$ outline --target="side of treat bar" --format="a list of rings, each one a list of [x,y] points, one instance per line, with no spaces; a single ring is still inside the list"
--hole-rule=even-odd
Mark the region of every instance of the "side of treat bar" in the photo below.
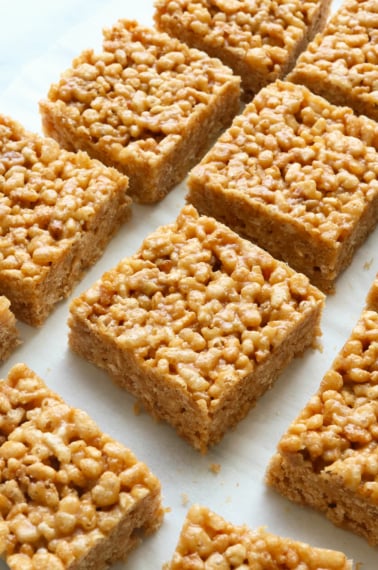
[[[9,117],[0,116],[0,143],[2,151],[0,159],[0,179],[1,183],[0,204],[2,216],[2,227],[0,239],[0,292],[9,298],[16,317],[32,325],[41,325],[59,300],[68,296],[88,267],[98,260],[112,236],[131,213],[131,200],[127,194],[128,178],[114,169],[106,167],[83,152],[73,153],[62,150],[54,140],[25,131],[21,125]]]
[[[156,0],[155,5],[155,12],[154,16],[157,27],[193,47],[203,50],[213,57],[217,57],[233,69],[234,73],[242,77],[243,98],[248,100],[267,84],[285,76],[294,65],[297,58],[314,36],[323,29],[328,15],[331,2],[327,0],[294,1],[289,4],[273,2],[269,0],[254,2],[236,2],[229,0],[213,2],[209,0]]]
[[[293,501],[310,506],[322,512],[336,525],[345,527],[363,536],[372,545],[378,545],[378,535],[376,522],[378,514],[378,479],[377,446],[378,434],[377,411],[378,349],[378,313],[365,309],[349,338],[335,359],[333,365],[325,375],[318,391],[288,428],[278,445],[277,454],[273,457],[267,472],[267,483]]]
[[[104,31],[103,51],[97,54],[90,50],[85,51],[73,61],[72,68],[63,73],[59,82],[51,86],[47,99],[40,103],[44,130],[64,147],[73,150],[83,149],[106,164],[116,167],[130,178],[130,193],[135,200],[144,203],[152,203],[162,199],[172,188],[184,178],[189,169],[197,163],[221,131],[229,125],[234,115],[239,111],[240,79],[217,59],[197,50],[191,50],[184,44],[157,30],[143,27],[132,21],[120,20],[110,29]]]
[[[212,218],[200,216],[192,206],[186,206],[180,213],[175,223],[160,228],[148,236],[135,256],[123,260],[89,289],[73,301],[70,308],[70,346],[74,351],[107,371],[114,380],[137,397],[152,415],[173,425],[179,434],[201,451],[218,442],[227,430],[243,418],[261,395],[270,388],[283,369],[292,358],[317,342],[324,297],[304,275],[298,274]]]
[[[10,301],[4,296],[0,296],[0,363],[7,359],[20,342],[20,337],[17,329],[15,316],[14,315],[10,308]]]
[[[37,375],[22,363],[13,367],[6,378],[0,382],[1,417],[0,422],[0,461],[1,471],[0,494],[0,553],[11,570],[27,569],[32,570],[104,570],[116,561],[125,559],[130,549],[137,545],[142,535],[156,530],[162,522],[163,511],[161,506],[160,483],[144,463],[137,460],[130,450],[104,433],[85,412],[67,405],[58,395],[51,391]]]
[[[325,292],[334,292],[336,279],[350,263],[355,252],[376,225],[378,218],[378,124],[368,118],[356,116],[350,108],[331,105],[326,99],[312,94],[306,87],[278,81],[260,91],[189,175],[187,200],[203,214],[212,215],[242,235],[267,250],[276,258],[285,260],[295,269],[306,274],[312,282]]]
[[[378,56],[376,48],[377,18],[375,1],[370,0],[346,0],[331,18],[323,33],[319,34],[298,59],[297,63],[293,70],[288,76],[288,80],[307,85],[313,92],[328,98],[333,104],[348,105],[357,113],[365,115],[377,120],[378,116],[376,79],[378,71]]]
[[[353,564],[344,553],[329,549],[317,548],[305,543],[271,534],[263,528],[251,529],[244,525],[234,525],[226,521],[219,515],[200,505],[193,505],[188,512],[182,528],[176,549],[170,562],[164,566],[164,570],[199,570],[264,569],[276,570],[287,568],[294,570],[352,570]]]

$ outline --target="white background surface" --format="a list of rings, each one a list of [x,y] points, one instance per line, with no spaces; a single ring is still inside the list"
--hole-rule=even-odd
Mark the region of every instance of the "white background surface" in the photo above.
[[[105,431],[131,448],[161,480],[165,507],[170,509],[160,530],[132,553],[127,563],[116,563],[114,570],[129,568],[140,570],[159,569],[172,555],[188,506],[195,502],[202,503],[234,523],[246,523],[251,527],[264,525],[272,532],[320,546],[342,550],[362,564],[361,570],[378,570],[378,550],[372,548],[362,539],[335,527],[321,515],[293,504],[265,487],[263,479],[266,467],[284,430],[317,388],[323,375],[352,329],[364,304],[366,294],[378,269],[376,249],[378,234],[376,230],[357,254],[351,266],[338,281],[336,295],[328,298],[322,322],[324,352],[309,351],[284,371],[274,388],[262,398],[255,409],[206,456],[201,456],[175,434],[169,426],[155,423],[146,413],[136,416],[133,411],[134,399],[112,384],[107,375],[70,352],[67,346],[67,321],[69,300],[61,303],[42,328],[37,330],[20,324],[23,344],[0,369],[0,377],[4,379],[13,363],[24,362],[41,376],[51,388],[59,393],[72,405],[85,409]],[[133,18],[144,24],[152,24],[153,0],[33,0],[0,0],[1,31],[0,40],[0,112],[12,116],[30,130],[41,131],[37,101],[46,96],[49,86],[83,49],[100,45],[102,28],[110,26],[120,17]],[[73,294],[79,294],[123,257],[133,253],[147,234],[161,224],[172,222],[183,204],[186,192],[184,182],[159,204],[151,207],[134,206],[132,221],[124,226],[113,240],[102,258],[88,273]],[[209,467],[218,462],[222,469],[215,475]],[[0,561],[0,570],[7,566]]]

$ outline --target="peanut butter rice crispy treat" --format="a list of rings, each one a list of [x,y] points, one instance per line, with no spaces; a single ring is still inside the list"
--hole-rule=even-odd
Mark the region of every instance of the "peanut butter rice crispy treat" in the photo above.
[[[372,120],[354,115],[351,109],[332,105],[303,86],[277,81],[261,91],[221,137],[199,165],[193,169],[188,179],[189,192],[187,198],[201,213],[214,216],[237,232],[266,249],[276,258],[285,260],[295,269],[308,275],[311,281],[325,292],[333,292],[335,279],[349,264],[355,251],[376,225],[378,218],[378,125]]]
[[[264,528],[250,529],[245,525],[237,526],[227,522],[218,515],[199,505],[194,505],[188,513],[181,532],[178,544],[171,561],[164,566],[164,570],[280,570],[288,569],[293,570],[352,570],[352,563],[343,553],[333,550],[316,548],[302,542],[295,541],[289,538],[284,538],[268,533]]]
[[[279,443],[277,453],[273,458],[267,473],[267,483],[293,501],[310,506],[321,511],[336,525],[345,527],[363,536],[373,545],[378,545],[378,422],[378,313],[365,309],[350,336],[322,381],[320,388],[286,432]]]
[[[16,320],[10,308],[10,301],[4,296],[0,296],[0,362],[6,360],[15,347],[19,344],[19,335],[16,326]]]
[[[378,272],[368,292],[367,299],[366,298],[367,308],[378,312]]]
[[[162,520],[162,509],[160,499],[160,484],[143,463],[139,462],[127,448],[101,432],[99,428],[85,412],[68,406],[59,396],[51,391],[38,376],[24,365],[20,364],[12,368],[7,378],[0,382],[0,552],[11,570],[103,570],[117,560],[123,559],[138,542],[141,531],[148,533],[157,530]]]
[[[32,325],[41,325],[57,302],[68,295],[88,267],[97,260],[115,231],[129,217],[131,200],[126,194],[128,179],[114,169],[107,168],[98,161],[92,160],[83,151],[76,154],[61,149],[55,141],[25,131],[19,123],[0,115],[0,294],[5,294],[11,302],[13,311],[18,318]]]
[[[155,0],[155,22],[158,27],[191,46],[205,51],[211,56],[219,58],[241,76],[244,98],[249,99],[264,86],[280,77],[284,77],[293,66],[297,58],[317,32],[323,29],[329,12],[330,0],[282,0],[278,2],[270,0],[257,0],[253,2],[249,0]]]
[[[324,297],[304,276],[296,273],[212,218],[200,217],[192,206],[186,206],[180,213],[175,223],[160,228],[145,239],[138,253],[121,261],[116,268],[104,274],[101,280],[72,302],[69,322],[71,349],[107,371],[116,382],[136,396],[153,416],[167,421],[191,444],[202,453],[221,439],[226,430],[242,419],[264,391],[269,388],[287,363],[296,355],[315,342],[319,331],[319,323]]]
[[[378,120],[378,53],[377,49],[378,35],[378,16],[376,0],[347,0],[331,19],[322,34],[319,34],[300,57],[294,69],[288,78],[292,81],[305,84],[314,92],[327,98],[334,104],[348,105],[357,112]]]
[[[40,102],[44,131],[58,140],[67,149],[83,149],[106,164],[114,166],[129,176],[131,196],[141,202],[155,202],[163,198],[172,187],[183,179],[189,169],[203,156],[209,145],[230,122],[239,109],[240,79],[218,60],[198,50],[192,50],[177,40],[155,30],[141,27],[136,22],[121,20],[112,28],[104,31],[103,53],[96,54],[91,50],[86,51],[73,61],[72,68],[65,72],[58,83],[51,86],[47,100]]]

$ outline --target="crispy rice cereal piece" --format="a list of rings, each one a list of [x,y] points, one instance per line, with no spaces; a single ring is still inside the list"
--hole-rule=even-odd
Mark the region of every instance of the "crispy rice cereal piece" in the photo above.
[[[140,531],[147,533],[154,531],[160,526],[163,514],[160,495],[160,484],[143,463],[139,462],[127,448],[103,433],[85,412],[68,406],[58,395],[49,390],[42,380],[24,365],[20,364],[13,367],[6,379],[0,382],[0,468],[1,472],[0,493],[0,551],[11,570],[103,570],[117,560],[125,558],[130,550],[139,542]]]
[[[268,83],[285,76],[294,65],[297,58],[317,32],[323,29],[329,12],[330,0],[286,0],[278,2],[270,0],[257,0],[253,3],[249,0],[156,0],[155,20],[157,27],[193,47],[206,51],[210,56],[218,57],[242,77],[243,98],[249,99]]]
[[[0,296],[0,362],[6,360],[15,347],[19,344],[19,334],[16,327],[16,320],[13,313],[10,309],[10,301],[4,296]]]
[[[347,0],[331,19],[322,34],[319,34],[300,57],[295,67],[288,78],[292,81],[305,84],[314,92],[327,98],[334,104],[348,105],[357,113],[366,115],[378,121],[378,16],[376,0]]]
[[[198,50],[191,50],[180,42],[154,30],[141,27],[135,22],[121,20],[112,29],[104,31],[103,52],[97,55],[90,49],[74,60],[71,68],[63,74],[58,84],[52,85],[47,100],[40,102],[44,131],[58,140],[67,149],[83,149],[93,156],[127,174],[130,179],[130,194],[140,202],[155,202],[163,198],[174,185],[182,180],[188,171],[203,155],[211,143],[228,124],[239,110],[240,80],[218,60]]]
[[[146,238],[138,253],[121,261],[115,269],[104,274],[101,280],[72,302],[69,322],[71,348],[85,358],[108,371],[113,379],[136,396],[151,414],[172,424],[180,435],[202,452],[220,440],[225,431],[242,419],[264,391],[269,388],[287,363],[309,346],[316,343],[324,297],[304,276],[296,273],[212,218],[200,217],[192,206],[186,206],[173,224],[162,227]]]
[[[367,308],[378,312],[378,272],[368,292],[367,298],[366,300]]]
[[[261,91],[197,166],[192,171],[188,179],[189,192],[187,198],[201,213],[214,216],[240,234],[266,249],[276,258],[285,260],[296,270],[307,274],[311,281],[325,292],[333,292],[335,279],[349,264],[355,251],[376,225],[378,218],[378,125],[372,120],[354,115],[350,108],[333,106],[323,98],[313,95],[306,87],[286,82],[277,81]]]
[[[12,310],[18,318],[32,325],[41,325],[57,302],[68,295],[88,267],[97,260],[115,231],[129,217],[131,200],[126,194],[128,179],[117,171],[89,158],[85,152],[74,154],[61,149],[55,141],[27,132],[16,122],[0,115],[0,294],[6,295],[11,302]]]
[[[345,527],[363,536],[373,545],[378,545],[378,422],[378,313],[365,309],[349,338],[324,377],[319,390],[312,398],[284,435],[279,443],[277,453],[273,458],[267,473],[267,483],[293,501],[310,506],[323,512],[334,524]]]
[[[304,543],[281,537],[268,533],[264,528],[250,529],[245,525],[237,526],[225,521],[222,517],[199,505],[195,505],[188,511],[172,561],[164,566],[164,570],[260,570],[264,569],[275,570],[289,569],[294,570],[352,570],[352,562],[342,553],[335,550],[316,548]]]

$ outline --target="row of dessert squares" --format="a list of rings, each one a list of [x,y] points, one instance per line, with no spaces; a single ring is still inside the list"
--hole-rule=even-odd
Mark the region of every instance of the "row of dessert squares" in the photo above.
[[[225,430],[245,415],[256,399],[274,380],[288,360],[315,339],[321,301],[318,291],[306,279],[239,237],[210,218],[200,217],[189,205],[176,226],[166,228],[150,237],[139,255],[123,262],[72,303],[70,321],[70,342],[72,349],[110,372],[114,380],[130,390],[155,417],[170,422],[185,439],[202,451],[219,440]],[[103,433],[85,412],[69,406],[26,366],[18,363],[0,383],[0,465],[1,553],[12,570],[55,570],[95,568],[101,570],[117,560],[124,559],[143,533],[157,531],[164,518],[159,479],[123,445]],[[266,483],[291,500],[323,512],[332,522],[363,536],[373,546],[378,544],[376,520],[378,493],[377,428],[378,342],[378,280],[368,293],[366,308],[315,394],[283,435],[266,472]],[[352,570],[352,562],[343,553],[319,548],[230,523],[198,504],[189,511],[171,561],[164,566],[165,570],[187,570],[286,568],[313,570]],[[226,308],[217,323],[219,329],[204,351],[206,335],[215,331],[205,325],[221,300]],[[228,267],[223,276],[204,287],[202,278],[221,264]],[[265,298],[265,315],[257,313],[248,299]],[[201,334],[189,326],[194,311],[204,323]],[[246,355],[253,342],[258,348],[251,363]],[[172,274],[169,253],[178,258],[177,270]],[[259,278],[247,283],[248,264]],[[162,248],[166,254],[153,264],[154,253]],[[178,294],[172,285],[176,279],[182,289]],[[204,245],[211,251],[203,261]],[[166,286],[173,292],[163,297]],[[232,313],[233,321],[227,319],[227,311]],[[232,336],[229,324],[237,328]],[[172,317],[168,325],[163,315]],[[235,248],[242,261],[235,259]]]
[[[252,3],[216,2],[217,8],[206,10],[203,3],[187,2],[188,29],[195,30],[213,26],[217,34],[205,33],[202,39],[214,43],[223,28],[231,44],[220,42],[216,55],[228,61],[222,50],[232,48],[232,37],[248,47],[244,60],[257,69],[256,54],[263,50],[277,57],[281,42],[292,55],[287,67],[271,63],[262,84],[255,77],[256,95],[240,113],[240,77],[218,59],[185,44],[155,28],[147,29],[124,19],[105,32],[102,52],[84,51],[51,89],[46,100],[39,102],[46,138],[28,133],[13,119],[0,116],[1,180],[0,293],[7,296],[17,317],[32,325],[42,325],[58,300],[67,296],[88,267],[96,261],[119,226],[131,216],[131,199],[145,203],[160,201],[189,171],[187,200],[201,213],[213,217],[310,278],[312,283],[326,293],[334,292],[336,279],[349,264],[355,252],[376,225],[378,214],[377,151],[378,127],[367,105],[374,102],[376,90],[374,69],[374,3],[367,1],[347,1],[300,57],[285,81],[279,79],[294,63],[296,51],[323,25],[329,6],[317,0],[288,7],[271,1],[257,12],[277,21],[274,27],[267,26],[254,15]],[[331,98],[334,91],[324,81],[333,79],[338,88],[349,86],[349,107],[337,105],[296,82],[299,68],[312,69],[308,55],[317,53],[319,68],[325,65],[323,46],[336,70],[324,69],[315,84]],[[172,32],[173,22],[186,23],[183,1],[156,2],[157,26]],[[258,28],[253,33],[254,43],[246,31],[252,27],[248,14]],[[192,16],[202,25],[193,25]]]
[[[131,392],[152,416],[170,423],[193,447],[204,453],[249,412],[259,398],[272,384],[293,357],[316,344],[324,295],[304,276],[210,217],[200,216],[191,204],[183,209],[175,223],[162,227],[147,237],[138,253],[123,260],[71,303],[69,321],[69,342],[73,351],[107,371],[112,380]],[[0,383],[0,506],[1,552],[11,570],[52,570],[102,568],[126,556],[140,536],[158,529],[164,517],[159,479],[123,445],[103,433],[84,411],[70,407],[24,364],[17,364]],[[290,500],[320,511],[334,523],[361,535],[373,546],[377,545],[378,463],[377,459],[378,311],[378,278],[370,289],[362,315],[313,396],[282,437],[266,471],[266,483]],[[351,570],[353,564],[343,553],[318,548],[243,526],[233,526],[203,506],[191,507],[172,559],[164,569],[296,568],[310,570]]]
[[[70,305],[70,346],[78,353],[106,369],[110,350],[119,366],[111,371],[113,379],[134,393],[152,414],[168,422],[197,449],[204,451],[245,415],[291,359],[317,341],[324,295],[333,290],[335,280],[377,222],[377,160],[378,128],[374,120],[374,3],[348,1],[301,58],[287,81],[275,80],[283,52],[292,53],[285,75],[304,43],[322,22],[328,7],[312,2],[300,3],[296,19],[290,9],[274,15],[277,26],[262,27],[244,61],[254,68],[254,83],[260,90],[241,115],[239,111],[239,78],[219,61],[151,29],[147,30],[133,22],[121,21],[105,33],[102,54],[84,51],[40,105],[46,138],[25,132],[13,119],[0,118],[1,170],[0,291],[8,297],[15,315],[31,325],[42,325],[58,300],[68,295],[85,270],[99,258],[115,231],[130,215],[132,199],[156,203],[194,166],[188,180],[188,203],[175,222],[148,235],[136,255],[124,260]],[[116,541],[107,544],[106,560],[118,559],[132,545],[136,526],[154,529],[161,517],[156,481],[148,488],[134,489],[127,468],[118,461],[115,442],[106,442],[106,454],[95,446],[81,413],[67,410],[57,396],[47,395],[47,403],[57,398],[56,419],[47,418],[40,461],[22,439],[23,426],[43,433],[42,423],[35,424],[42,404],[18,405],[15,414],[5,403],[1,453],[7,468],[3,486],[5,551],[10,567],[63,568],[86,552],[87,562],[98,555],[97,540],[116,528]],[[378,473],[375,466],[375,386],[377,379],[377,297],[374,285],[361,319],[316,396],[281,441],[266,480],[288,497],[324,511],[330,519],[363,535],[374,545],[378,540],[374,527]],[[203,33],[212,15],[217,26],[249,28],[248,10],[237,10],[239,3],[228,0],[206,15],[195,2],[189,2],[197,24],[188,27],[215,42],[218,34]],[[18,340],[8,300],[0,298],[0,348],[5,356]],[[75,446],[48,435],[62,412],[72,415]],[[157,2],[157,24],[171,32],[180,10],[180,2]],[[36,379],[32,372],[18,368],[10,374],[10,389],[20,393],[20,403]],[[316,62],[306,61],[298,81],[305,83],[306,68],[317,86],[336,98],[333,104],[294,81],[305,55]],[[199,554],[198,565],[230,564],[238,545],[227,554],[214,549],[210,563]],[[321,57],[322,41],[337,64],[334,76]],[[105,509],[88,531],[85,512]],[[82,540],[71,541],[79,516]],[[282,35],[278,22],[288,22],[292,36]],[[56,478],[56,492],[46,489],[46,479]],[[348,568],[346,560],[336,556],[335,569]],[[84,488],[85,505],[80,504],[76,487]],[[55,517],[48,510],[50,503],[60,507]],[[200,163],[206,149],[227,128]],[[302,552],[298,564],[312,558]],[[100,455],[106,457],[100,468],[95,463]],[[54,475],[55,464],[68,463]],[[62,485],[66,485],[63,504],[59,494]],[[20,515],[19,502],[28,504]],[[345,101],[355,109],[337,106]],[[249,94],[244,75],[243,93]],[[235,35],[236,46],[245,38]],[[80,448],[82,438],[90,450]]]
[[[10,570],[63,570],[73,568],[77,570],[104,570],[118,560],[124,560],[144,535],[158,530],[164,517],[159,479],[129,449],[102,432],[89,416],[79,409],[71,408],[32,371],[20,363],[12,368],[7,378],[0,383],[2,413],[0,458],[2,475],[0,484],[1,514],[0,527],[1,531],[0,550]],[[163,564],[165,570],[291,569],[296,570],[353,570],[352,562],[343,552],[311,546],[305,543],[273,535],[262,528],[253,530],[244,525],[232,525],[204,506],[193,505],[187,515],[171,561]]]
[[[102,52],[84,51],[50,89],[46,100],[39,102],[44,130],[51,138],[25,133],[20,125],[5,116],[0,120],[2,194],[1,199],[1,223],[0,292],[7,295],[17,316],[34,326],[42,323],[58,300],[66,296],[88,266],[94,263],[119,225],[129,218],[131,199],[146,203],[159,201],[189,172],[187,200],[202,214],[211,215],[305,275],[325,293],[334,291],[336,278],[352,260],[355,250],[375,227],[378,215],[377,168],[378,127],[372,112],[376,90],[374,68],[374,3],[367,1],[345,3],[301,56],[286,80],[278,80],[293,66],[299,49],[324,25],[329,5],[317,1],[287,5],[268,2],[255,13],[252,5],[241,2],[217,2],[217,8],[204,8],[205,2],[178,2],[156,2],[156,24],[191,44],[192,38],[173,26],[176,21],[194,32],[214,27],[214,34],[202,32],[202,51],[191,47],[159,30],[145,28],[124,19],[105,32]],[[249,65],[246,76],[254,80],[256,95],[240,115],[240,78],[218,58],[205,54],[206,41],[218,46],[216,55],[233,64],[224,54],[230,52]],[[317,64],[320,75],[310,87],[337,102],[346,101],[351,107],[338,106],[294,81],[310,84],[298,72],[304,68],[312,78]],[[333,94],[348,85],[349,98]],[[275,59],[283,51],[287,56],[285,64]],[[219,44],[220,28],[229,39]],[[325,50],[333,67],[325,69]],[[307,61],[312,53],[318,64]],[[267,61],[258,56],[265,49]],[[238,66],[234,62],[234,70],[243,75]],[[327,81],[335,81],[332,90]]]

